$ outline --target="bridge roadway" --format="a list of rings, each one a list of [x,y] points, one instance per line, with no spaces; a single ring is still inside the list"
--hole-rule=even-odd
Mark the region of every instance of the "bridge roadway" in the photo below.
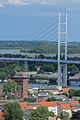
[[[58,63],[58,60],[50,59],[40,59],[26,58],[0,58],[0,61],[28,61],[41,62],[45,62]],[[80,61],[76,61],[64,60],[60,60],[60,63],[65,64],[80,64]]]

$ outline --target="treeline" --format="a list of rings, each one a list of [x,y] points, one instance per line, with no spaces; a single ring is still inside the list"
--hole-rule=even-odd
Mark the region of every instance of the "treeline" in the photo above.
[[[53,41],[40,41],[36,40],[38,41],[0,41],[0,49],[20,49],[21,52],[25,51],[29,53],[41,53],[50,54],[54,53],[57,54],[58,43]],[[71,54],[80,54],[80,42],[68,42],[68,53]],[[64,45],[62,45],[61,53],[62,52],[64,51]]]

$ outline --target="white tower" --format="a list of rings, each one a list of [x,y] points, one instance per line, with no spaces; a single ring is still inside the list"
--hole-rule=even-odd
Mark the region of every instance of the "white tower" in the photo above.
[[[61,53],[62,55],[61,50],[61,45],[64,45],[64,59],[66,62],[67,58],[67,12],[64,18],[63,15],[59,13],[59,17],[58,30],[58,85],[66,87],[67,85],[67,64],[62,64],[60,63],[61,57]],[[63,69],[63,73],[62,71]]]

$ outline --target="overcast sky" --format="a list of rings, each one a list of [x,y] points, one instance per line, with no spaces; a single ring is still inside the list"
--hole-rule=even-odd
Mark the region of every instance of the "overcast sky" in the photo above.
[[[79,28],[80,24],[80,0],[0,0],[0,40],[27,40],[29,36],[32,37],[32,35],[36,34],[40,29],[41,31],[41,27],[48,24],[48,23],[52,23],[57,20],[58,20],[58,14],[59,12],[64,13],[68,12],[68,39],[71,41],[80,41],[80,34],[79,36],[80,30]]]

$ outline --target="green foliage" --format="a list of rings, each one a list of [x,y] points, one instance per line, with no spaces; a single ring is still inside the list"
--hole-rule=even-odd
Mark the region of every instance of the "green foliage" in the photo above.
[[[80,96],[80,90],[78,90],[70,89],[69,94],[69,98],[72,98],[74,96]]]
[[[69,94],[69,98],[73,98],[71,97],[75,96],[75,90],[74,89],[70,89]]]
[[[75,90],[75,96],[80,96],[80,90]]]
[[[62,101],[62,99],[56,99],[55,97],[51,97],[46,100],[48,101]]]
[[[48,64],[41,62],[28,62],[28,67],[30,71],[36,71],[35,65],[36,66],[41,66],[40,71],[39,69],[38,73],[49,72],[55,72],[57,68],[56,66],[58,65],[56,63],[55,65],[51,63],[46,63]]]
[[[7,73],[3,71],[4,72],[0,71],[0,79],[2,80],[6,79],[7,75]]]
[[[40,69],[38,72],[38,74],[43,74],[44,72],[44,71]]]
[[[79,69],[76,65],[72,65],[68,67],[69,70],[76,74],[77,73],[79,73]]]
[[[32,97],[32,93],[31,95],[30,91],[28,91],[28,96],[31,97]]]
[[[55,97],[51,97],[46,100],[48,101],[56,101],[56,98]]]
[[[17,91],[21,91],[21,86],[17,85],[17,83],[16,82],[12,80],[8,80],[7,82],[3,84],[3,88],[2,88],[5,95],[9,95],[9,98],[12,94],[13,93],[17,92],[14,90],[16,89]]]
[[[66,92],[62,93],[62,95],[64,95],[68,97],[68,93]]]
[[[12,78],[14,74],[18,71],[24,70],[23,69],[23,67],[21,62],[13,62],[9,63],[0,63],[0,79],[3,80],[8,78]],[[5,56],[5,55],[4,54],[4,56]],[[8,55],[8,57],[9,57],[9,56]],[[11,55],[11,57],[12,57],[12,56]]]
[[[53,53],[57,53],[57,42],[51,41],[46,41],[48,42],[44,41],[0,41],[0,49],[21,49],[23,51],[25,48],[26,50],[24,50],[28,52],[31,53],[41,53],[39,54],[44,53],[50,54]],[[80,53],[80,43],[75,42],[71,42],[71,44],[69,41],[68,46],[68,52],[69,54],[72,53],[70,54]],[[64,46],[62,46],[61,52],[63,52]]]
[[[41,67],[41,71],[42,70],[46,72],[55,72],[55,68],[53,64],[45,64]]]
[[[79,102],[80,104],[80,100],[79,98]]]
[[[37,101],[33,98],[34,99],[28,99],[24,98],[24,102],[35,102]]]
[[[76,111],[78,112],[73,112],[71,120],[80,120],[80,111]]]
[[[3,105],[3,112],[5,113],[4,118],[4,120],[23,120],[23,115],[24,115],[22,110],[21,109],[20,105],[18,103],[14,102],[15,103],[7,103]]]
[[[62,111],[60,114],[60,116],[61,120],[68,120],[69,118],[69,113],[65,112],[66,111]]]
[[[30,114],[29,116],[29,120],[46,120],[44,119],[48,116],[54,116],[54,113],[53,112],[49,112],[47,108],[48,107],[39,106],[41,107],[36,108],[38,109],[33,109]]]

